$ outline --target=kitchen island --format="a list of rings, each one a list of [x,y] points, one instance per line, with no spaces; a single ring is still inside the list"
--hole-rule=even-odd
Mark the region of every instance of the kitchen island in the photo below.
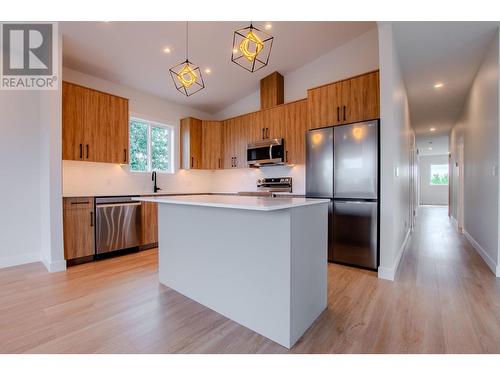
[[[194,196],[141,197],[136,200],[158,203],[159,259],[159,282],[242,325],[290,349],[326,307],[327,301],[327,231],[328,200],[299,198],[275,198],[217,195],[198,195]]]

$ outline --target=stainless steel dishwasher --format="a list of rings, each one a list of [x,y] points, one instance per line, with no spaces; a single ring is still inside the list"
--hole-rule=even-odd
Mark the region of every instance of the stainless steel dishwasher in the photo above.
[[[96,209],[96,254],[101,254],[119,250],[131,248],[139,246],[141,241],[141,202],[133,201],[131,196],[123,196],[121,197],[98,197],[95,199]]]

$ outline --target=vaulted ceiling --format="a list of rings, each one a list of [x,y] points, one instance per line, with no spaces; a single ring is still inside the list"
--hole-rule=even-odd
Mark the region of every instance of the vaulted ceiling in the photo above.
[[[62,22],[60,26],[63,36],[63,65],[70,68],[159,96],[176,103],[185,104],[210,113],[215,113],[258,89],[260,79],[276,70],[284,74],[294,70],[353,39],[377,25],[373,22],[269,22],[272,27],[268,32],[275,37],[269,65],[255,73],[247,72],[230,61],[234,30],[248,26],[248,21],[239,22],[189,22],[189,58],[203,70],[210,68],[211,74],[203,73],[207,88],[188,98],[177,92],[167,70],[185,59],[186,26],[185,22]],[[254,24],[262,29],[267,22],[258,22]],[[163,52],[165,46],[171,50],[168,54]]]

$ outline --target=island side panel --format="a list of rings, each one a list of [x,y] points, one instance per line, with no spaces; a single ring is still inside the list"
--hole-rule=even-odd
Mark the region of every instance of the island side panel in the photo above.
[[[327,262],[328,224],[328,203],[315,205],[292,208],[291,221],[291,326],[291,346],[297,341],[326,308],[327,304]]]
[[[167,204],[159,204],[159,274],[160,282],[188,297],[286,347],[290,347],[290,238],[290,209],[266,212],[260,211]]]

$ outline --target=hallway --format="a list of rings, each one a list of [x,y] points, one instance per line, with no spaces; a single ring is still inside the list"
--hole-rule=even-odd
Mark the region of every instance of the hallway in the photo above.
[[[398,290],[394,305],[400,307],[390,320],[403,329],[398,335],[406,344],[409,352],[450,353],[500,353],[500,280],[496,278],[465,237],[459,234],[447,215],[448,207],[420,206],[415,231],[404,255],[395,284]],[[386,324],[391,325],[389,320]]]
[[[286,349],[271,341],[158,283],[157,266],[157,249],[72,267],[65,272],[48,274],[41,262],[0,270],[0,353],[289,353]],[[446,207],[420,207],[416,228],[405,252],[395,283],[379,279],[375,273],[329,263],[328,288],[328,307],[292,349],[291,353],[500,353],[500,284],[472,247],[456,230],[448,218]]]

